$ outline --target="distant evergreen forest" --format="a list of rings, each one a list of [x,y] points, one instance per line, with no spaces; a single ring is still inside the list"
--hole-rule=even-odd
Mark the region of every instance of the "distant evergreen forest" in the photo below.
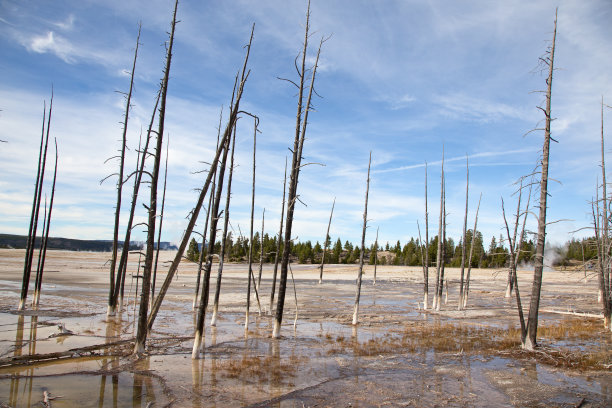
[[[420,266],[426,250],[425,245],[419,243],[418,239],[411,238],[409,242],[402,244],[399,240],[394,244],[387,243],[383,246],[380,242],[377,247],[373,244],[365,249],[365,262],[373,265],[377,254],[378,264]],[[547,246],[546,257],[550,266],[565,266],[593,262],[597,255],[594,237],[578,240],[573,239],[562,246],[555,247]],[[506,266],[510,255],[502,237],[493,237],[485,250],[482,233],[477,230],[471,261],[472,267],[489,268],[501,268]],[[329,236],[325,262],[335,264],[352,264],[360,262],[360,246],[338,238],[333,243]],[[321,262],[323,254],[323,246],[318,241],[313,245],[311,241],[292,243],[290,251],[293,260],[301,264],[317,264]],[[226,261],[243,262],[248,260],[249,240],[239,236],[235,241],[230,231],[227,238]],[[444,262],[446,266],[457,267],[461,265],[462,243],[460,239],[457,245],[451,237],[445,240],[445,253]],[[524,265],[532,262],[535,251],[535,243],[525,236],[522,242],[519,259],[519,265]],[[271,237],[266,233],[263,238],[264,263],[274,262],[278,237]],[[192,239],[186,254],[188,259],[198,262],[201,244]],[[437,256],[438,237],[436,236],[430,240],[428,247],[430,265],[435,265]],[[260,262],[261,242],[259,233],[254,234],[253,262]],[[466,255],[468,257],[473,231],[468,229],[466,239],[467,244]],[[214,253],[220,253],[221,242],[215,244]]]

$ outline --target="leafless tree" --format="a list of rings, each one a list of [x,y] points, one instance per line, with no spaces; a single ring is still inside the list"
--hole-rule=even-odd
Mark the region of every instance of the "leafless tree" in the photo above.
[[[458,310],[462,309],[461,299],[463,299],[464,281],[464,274],[466,253],[467,245],[466,241],[467,233],[468,206],[469,186],[469,162],[467,154],[466,156],[466,199],[464,221],[462,239],[462,246],[460,274],[460,288],[459,295]]]
[[[115,292],[115,287],[118,245],[120,221],[120,216],[122,200],[122,194],[123,186],[125,182],[124,177],[125,157],[127,142],[127,133],[132,94],[133,90],[135,71],[138,52],[141,29],[141,24],[139,24],[137,38],[130,78],[129,92],[125,94],[126,100],[126,104],[124,114],[121,145],[118,156],[112,157],[106,161],[113,159],[119,158],[119,170],[117,176],[117,198],[116,203],[113,236],[113,240],[110,264],[110,276],[109,299],[107,315],[112,314],[113,299]]]
[[[236,134],[236,129],[234,126],[231,151],[230,168],[226,196],[226,200],[224,214],[224,222],[223,233],[219,258],[218,272],[217,276],[213,309],[213,315],[211,321],[211,326],[216,326],[221,285],[227,239],[229,220],[229,212],[231,197],[231,189],[234,165],[235,142]]]
[[[156,148],[153,154],[153,167],[151,175],[150,194],[150,200],[148,208],[147,234],[145,264],[143,271],[142,286],[140,297],[140,303],[136,339],[133,353],[138,354],[144,352],[148,332],[147,325],[150,289],[151,273],[152,273],[157,213],[157,191],[165,122],[166,107],[166,103],[174,40],[175,31],[177,22],[176,17],[178,5],[178,0],[175,2],[170,34],[167,50],[166,63],[164,70],[164,77],[162,81],[157,135]]]
[[[55,163],[51,194],[48,213],[47,212],[41,248],[41,256],[40,254],[35,283],[35,293],[33,299],[32,306],[39,306],[41,292],[45,261],[47,247],[49,235],[55,191],[58,161],[57,141],[55,138]]]
[[[554,28],[552,42],[546,56],[542,58],[542,62],[549,68],[549,72],[546,82],[547,86],[546,97],[546,107],[541,109],[545,116],[544,142],[542,152],[539,210],[537,239],[535,256],[534,261],[534,275],[530,303],[527,325],[527,330],[524,342],[522,342],[523,347],[528,350],[533,350],[537,344],[536,340],[537,334],[539,305],[543,271],[543,264],[546,230],[546,214],[547,208],[549,157],[551,136],[551,124],[552,120],[551,111],[551,100],[554,63],[555,44],[557,27],[557,14],[555,14]]]
[[[320,285],[322,282],[323,272],[325,261],[325,256],[330,242],[330,238],[329,234],[332,218],[335,205],[335,202],[336,198],[334,197],[332,208],[330,214],[328,225],[326,232],[326,237],[325,237],[323,253],[321,263],[319,267],[320,271],[319,282]]]
[[[469,295],[470,279],[472,264],[473,251],[477,232],[477,224],[480,204],[481,202],[482,194],[481,192],[480,196],[475,216],[474,228],[472,232],[472,237],[470,246],[470,250],[468,260],[468,269],[464,286],[463,297],[461,300],[462,309],[466,308]]]
[[[227,124],[220,142],[220,147],[216,152],[215,156],[211,163],[209,171],[196,203],[190,215],[188,223],[174,259],[170,266],[165,279],[152,307],[150,315],[148,319],[147,326],[149,330],[152,328],[157,314],[182,258],[192,233],[205,198],[208,192],[213,175],[213,171],[217,166],[223,149],[221,148],[231,136],[237,120],[241,100],[246,82],[249,74],[246,69],[255,26],[253,25],[249,42],[243,66],[241,71],[239,85],[236,92],[235,101],[232,105]]]
[[[162,203],[160,215],[160,220],[157,239],[157,244],[154,264],[153,275],[151,285],[151,300],[154,301],[155,291],[155,286],[156,282],[160,248],[161,242],[161,236],[163,224],[164,216],[165,203],[167,183],[168,162],[169,148],[169,143],[170,139],[168,134],[168,140],[166,144],[166,156],[164,172],[164,181],[162,197]]]
[[[294,215],[295,204],[298,199],[297,190],[298,183],[301,166],[302,155],[308,121],[308,114],[313,109],[311,101],[314,87],[320,52],[324,39],[321,39],[314,65],[311,71],[310,85],[305,105],[303,100],[307,73],[306,70],[306,56],[308,45],[309,33],[310,1],[309,1],[306,21],[305,34],[301,62],[301,68],[297,68],[299,79],[299,85],[289,81],[298,87],[298,104],[296,118],[296,123],[290,179],[284,240],[283,253],[281,264],[281,272],[274,327],[272,337],[277,339],[280,335],[280,331],[283,315],[288,269],[291,234]]]
[[[159,104],[161,93],[161,89],[157,92],[156,100],[147,131],[144,146],[139,145],[136,169],[129,177],[134,177],[134,181],[130,211],[128,218],[121,256],[119,260],[118,272],[115,283],[115,291],[108,308],[107,316],[115,316],[117,304],[123,305],[125,280],[130,247],[131,235],[140,186],[144,172],[147,157],[149,156],[149,144],[154,133],[153,128],[154,121]]]
[[[277,243],[275,257],[275,261],[273,274],[272,285],[270,300],[270,314],[272,314],[273,308],[273,304],[275,295],[275,291],[277,276],[278,266],[280,258],[281,243],[283,240],[283,225],[285,205],[286,182],[287,180],[287,159],[286,157],[285,166],[283,192],[282,206],[280,218],[280,226],[279,230]]]
[[[199,357],[204,329],[205,316],[209,298],[210,278],[214,253],[214,248],[216,240],[217,228],[218,221],[220,217],[219,208],[223,187],[225,172],[230,145],[230,139],[226,137],[225,142],[221,147],[223,148],[223,156],[220,163],[218,171],[218,179],[216,191],[213,200],[213,205],[210,211],[211,216],[209,233],[208,238],[208,246],[201,293],[196,321],[196,330],[192,354],[192,358],[195,359]]]
[[[428,307],[428,290],[429,286],[428,282],[429,276],[429,246],[428,223],[428,200],[427,177],[427,162],[425,162],[425,255],[423,259],[424,286],[423,308],[426,310]]]
[[[366,189],[365,200],[365,204],[363,218],[363,223],[361,243],[361,247],[359,265],[357,280],[355,301],[354,306],[354,311],[352,321],[352,325],[357,325],[358,321],[359,305],[361,290],[364,260],[365,244],[365,240],[367,224],[367,212],[369,189],[370,177],[371,155],[370,151],[368,170]]]
[[[264,251],[264,235],[265,213],[265,208],[263,209],[262,218],[262,226],[260,238],[260,263],[258,273],[258,278],[256,287],[258,292],[260,291],[261,278],[262,274],[263,267]]]
[[[441,165],[441,177],[440,204],[439,221],[437,254],[436,267],[436,285],[432,309],[439,310],[440,304],[440,296],[442,292],[441,283],[443,282],[442,270],[442,266],[444,261],[443,254],[444,243],[443,239],[444,219],[444,169],[444,152]]]
[[[377,229],[375,241],[373,250],[374,252],[374,266],[373,283],[375,286],[376,282],[377,269],[378,249],[378,243],[379,227],[377,227]]]
[[[49,134],[52,113],[53,101],[53,88],[52,91],[48,118],[46,118],[46,103],[44,106],[43,120],[39,153],[38,165],[33,202],[29,231],[26,246],[26,251],[24,265],[24,269],[20,299],[18,310],[23,310],[26,302],[31,272],[33,256],[35,244],[38,221],[44,177]],[[47,120],[45,129],[45,118]],[[44,150],[43,147],[43,140],[44,142]]]

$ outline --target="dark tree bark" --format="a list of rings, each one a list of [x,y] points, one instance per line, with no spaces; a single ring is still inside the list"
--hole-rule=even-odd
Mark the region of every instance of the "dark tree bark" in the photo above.
[[[423,308],[426,310],[428,307],[428,295],[429,281],[428,283],[429,275],[429,245],[428,222],[428,200],[427,177],[427,162],[425,162],[425,247],[424,270],[424,289]]]
[[[542,109],[545,115],[545,131],[542,155],[540,189],[539,213],[538,222],[538,232],[535,257],[534,262],[534,275],[527,326],[527,332],[523,347],[528,350],[533,350],[537,345],[536,339],[537,335],[539,305],[543,271],[543,262],[546,233],[546,219],[548,188],[548,180],[549,160],[551,133],[550,128],[552,120],[551,111],[551,100],[552,84],[554,68],[554,60],[557,20],[555,15],[554,29],[551,47],[548,56],[543,60],[549,66],[549,72],[547,80],[546,103],[545,109]]]
[[[436,272],[436,284],[432,309],[439,310],[441,289],[441,277],[442,265],[444,261],[443,256],[442,258],[444,244],[443,239],[444,217],[444,152],[441,167],[441,179],[440,202],[439,227],[438,232],[438,245],[437,249]]]
[[[17,310],[23,310],[26,302],[29,286],[33,256],[35,244],[39,213],[44,177],[51,119],[53,102],[53,88],[52,90],[47,125],[45,130],[45,113],[43,116],[43,125],[41,139],[41,148],[39,154],[39,161],[35,186],[35,191],[33,199],[33,206],[25,257],[23,279],[19,305]],[[45,139],[43,151],[43,137],[46,133]]]
[[[141,25],[139,24],[138,32],[130,80],[129,90],[126,96],[126,105],[124,115],[122,137],[122,143],[120,151],[119,160],[120,160],[117,184],[117,198],[116,202],[112,248],[110,266],[110,280],[109,299],[107,312],[107,316],[113,313],[113,299],[115,291],[115,277],[116,271],[120,220],[120,216],[122,200],[122,193],[124,181],[125,154],[127,141],[127,134],[129,115],[131,104],[131,99],[133,90],[135,70],[138,52],[139,42],[141,30]]]
[[[474,228],[473,230],[468,261],[468,269],[465,282],[464,289],[463,298],[461,301],[462,305],[462,309],[466,308],[469,295],[470,279],[472,264],[473,250],[475,242],[477,230],[477,225],[479,209],[480,204],[482,196],[482,192],[480,195],[476,213],[475,217]]]
[[[223,235],[221,244],[221,248],[219,256],[219,263],[217,276],[213,309],[213,314],[211,322],[211,326],[216,326],[221,285],[227,239],[229,220],[229,212],[231,197],[231,189],[234,165],[235,142],[236,134],[236,129],[234,126],[234,131],[232,139],[230,166],[228,181],[224,214],[224,222]]]
[[[156,97],[156,101],[148,128],[144,147],[139,151],[135,173],[131,173],[134,177],[134,183],[131,204],[121,256],[119,261],[118,272],[115,285],[115,292],[107,316],[111,316],[115,315],[117,304],[120,303],[120,308],[123,303],[125,281],[131,236],[131,234],[139,190],[147,158],[149,154],[148,149],[151,137],[154,132],[152,129],[158,106],[161,94],[161,88]]]
[[[377,266],[377,261],[378,243],[379,227],[377,227],[377,231],[375,240],[374,249],[374,267],[373,282],[374,286],[376,284]]]
[[[357,325],[358,321],[359,305],[361,290],[364,260],[365,244],[365,240],[367,224],[367,212],[369,189],[370,177],[371,155],[370,151],[366,189],[365,200],[365,205],[363,217],[363,223],[361,245],[360,257],[360,261],[357,279],[356,292],[354,307],[354,311],[352,321],[352,325]]]
[[[147,324],[149,330],[152,328],[154,321],[172,280],[177,270],[192,233],[204,200],[207,194],[213,175],[213,170],[217,167],[221,153],[223,149],[218,148],[210,167],[211,170],[208,174],[195,206],[191,213],[190,218],[174,259],[170,267],[157,297],[151,309],[151,312]],[[254,29],[254,24],[253,26],[241,74],[241,78],[236,95],[235,102],[232,106],[227,124],[220,142],[220,147],[223,146],[231,135],[236,122],[239,110],[239,106],[248,75],[246,68],[252,42]]]
[[[325,261],[325,256],[330,242],[330,238],[329,234],[332,218],[335,205],[335,202],[336,198],[334,198],[327,228],[326,233],[322,258],[321,263],[319,267],[320,271],[319,282],[320,285],[322,282],[323,272]]]
[[[201,274],[204,264],[204,255],[207,241],[206,240],[208,229],[209,221],[211,213],[211,209],[214,205],[214,192],[216,191],[217,177],[217,169],[211,169],[209,170],[213,172],[212,186],[206,213],[205,224],[202,236],[202,241],[201,250],[199,256],[195,290],[193,302],[193,309],[195,310],[198,304],[198,297],[201,280]],[[219,149],[219,143],[222,121],[222,109],[219,119],[219,122],[216,149]],[[235,92],[235,88],[237,84],[237,77],[236,80],[233,93]]]
[[[300,78],[298,89],[298,105],[296,117],[296,124],[292,163],[288,198],[286,222],[284,240],[283,255],[281,263],[281,273],[275,320],[272,337],[277,339],[280,335],[280,329],[282,324],[288,269],[290,245],[292,226],[294,215],[295,204],[297,200],[297,189],[303,149],[308,121],[308,115],[312,107],[311,101],[321,48],[324,40],[321,40],[314,65],[312,69],[310,86],[305,106],[303,104],[304,85],[306,77],[305,64],[309,33],[310,1],[308,7],[301,67],[298,73]]]
[[[40,299],[45,262],[47,246],[50,228],[55,191],[57,172],[58,159],[57,142],[55,138],[55,161],[54,172],[51,195],[48,212],[45,223],[46,225],[41,248],[42,255],[38,267],[35,288],[35,292],[33,300],[33,306],[38,306]]]
[[[157,274],[161,239],[161,235],[163,226],[164,213],[166,193],[167,181],[168,164],[169,142],[169,135],[168,137],[168,141],[166,145],[166,156],[164,172],[164,181],[162,197],[162,203],[160,215],[160,220],[157,239],[157,245],[154,264],[152,281],[151,284],[151,301],[155,300],[154,299],[155,293],[155,289]]]
[[[208,242],[208,246],[202,288],[196,322],[196,330],[192,355],[193,360],[199,358],[204,330],[204,326],[206,311],[208,304],[210,288],[210,278],[214,253],[214,247],[216,240],[217,226],[219,218],[219,208],[223,187],[224,176],[230,145],[230,139],[227,137],[225,143],[221,146],[224,150],[220,165],[219,166],[217,187],[213,201],[213,205],[210,211],[211,216]]]
[[[258,292],[260,291],[260,287],[263,267],[264,249],[264,234],[265,212],[265,208],[263,209],[262,218],[262,226],[260,238],[260,261],[258,273],[258,278],[256,287]]]
[[[464,221],[463,227],[462,242],[462,247],[460,273],[460,288],[459,295],[458,310],[462,309],[462,305],[461,301],[463,297],[464,281],[465,259],[467,246],[466,242],[467,230],[468,209],[469,183],[469,162],[466,154],[466,199]]]
[[[150,284],[152,269],[155,238],[155,229],[157,213],[157,191],[165,122],[167,92],[171,65],[175,31],[177,21],[176,17],[178,5],[178,0],[175,3],[167,52],[166,63],[162,83],[157,135],[157,144],[154,154],[154,158],[150,189],[150,201],[148,209],[148,217],[147,228],[148,226],[146,253],[145,258],[145,265],[143,270],[142,287],[140,298],[140,303],[136,339],[133,353],[138,354],[144,352],[148,332],[147,323],[149,304]]]
[[[287,159],[286,157],[284,177],[283,194],[282,205],[280,219],[280,226],[278,235],[278,239],[276,249],[274,270],[273,273],[272,286],[270,300],[270,314],[272,314],[273,309],[273,305],[275,294],[278,266],[280,258],[281,243],[283,240],[283,227],[285,204],[286,183],[287,179]]]

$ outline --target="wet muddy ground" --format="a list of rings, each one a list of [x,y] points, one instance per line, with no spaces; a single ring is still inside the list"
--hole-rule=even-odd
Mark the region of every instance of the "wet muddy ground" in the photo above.
[[[253,295],[249,331],[244,332],[247,265],[225,265],[217,327],[209,327],[211,306],[206,318],[205,351],[202,359],[191,360],[194,314],[192,307],[196,267],[187,263],[182,264],[160,311],[148,344],[148,354],[138,359],[130,355],[134,332],[134,305],[137,262],[129,266],[123,312],[112,319],[105,317],[108,286],[107,254],[52,251],[48,256],[39,310],[16,311],[21,285],[23,250],[0,250],[0,407],[29,407],[39,405],[46,390],[54,407],[198,407],[202,406],[299,407],[407,407],[481,406],[612,407],[612,334],[604,330],[597,299],[597,279],[582,272],[549,271],[545,273],[538,336],[542,348],[534,353],[520,351],[518,321],[514,298],[504,299],[506,271],[473,270],[468,310],[457,311],[459,270],[447,269],[448,299],[439,313],[422,309],[422,268],[378,266],[377,283],[373,284],[373,267],[366,267],[361,298],[359,326],[351,326],[357,266],[335,265],[325,267],[323,284],[319,286],[316,265],[293,265],[299,313],[294,327],[296,309],[291,279],[287,291],[281,339],[270,339],[274,319],[269,315],[272,266],[265,264],[261,284],[261,316]],[[527,306],[531,283],[531,272],[518,273],[523,304]],[[61,323],[74,334],[61,334],[57,324]],[[173,253],[163,253],[163,260],[172,260]],[[216,268],[214,264],[211,285],[215,284]],[[165,276],[158,276],[158,288]],[[430,297],[434,285],[430,278]]]

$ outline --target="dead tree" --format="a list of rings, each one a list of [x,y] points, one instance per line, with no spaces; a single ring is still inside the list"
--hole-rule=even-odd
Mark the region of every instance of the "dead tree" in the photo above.
[[[202,236],[202,241],[201,250],[199,255],[197,276],[196,277],[196,282],[195,291],[192,308],[195,310],[198,304],[198,297],[201,280],[201,274],[204,264],[204,255],[207,241],[206,240],[211,212],[211,209],[214,205],[214,192],[216,191],[217,177],[217,168],[209,170],[213,172],[212,186],[206,213],[205,224]],[[222,123],[222,109],[221,111],[219,121],[216,149],[219,149],[219,141]],[[237,77],[236,79],[232,98],[234,97],[235,89],[237,82]]]
[[[159,103],[161,92],[157,92],[156,100],[148,127],[144,147],[139,148],[137,160],[136,169],[128,178],[133,176],[134,178],[131,206],[126,228],[126,232],[123,244],[121,256],[119,262],[118,271],[115,284],[115,291],[108,311],[106,316],[114,316],[116,311],[117,304],[123,305],[124,290],[131,236],[137,201],[140,187],[147,157],[149,156],[148,149],[153,133],[153,125]]]
[[[445,189],[445,178],[443,175],[442,189],[443,187],[443,218],[442,241],[442,253],[441,257],[442,261],[440,273],[440,281],[438,286],[439,290],[438,295],[438,301],[436,310],[439,311],[441,307],[441,302],[445,281],[447,285],[447,280],[445,280],[445,272],[446,246],[446,226],[447,228],[446,217],[447,213],[446,212]],[[445,305],[447,300],[446,296]]]
[[[335,205],[335,202],[336,198],[334,197],[332,208],[330,214],[328,225],[326,232],[326,236],[324,244],[323,254],[322,257],[321,264],[319,267],[320,271],[319,282],[320,285],[322,282],[323,272],[325,261],[325,256],[330,242],[330,238],[329,234],[332,218]]]
[[[255,121],[254,124],[253,147],[253,162],[252,185],[252,196],[251,209],[250,230],[249,247],[248,260],[248,280],[245,319],[245,331],[248,331],[249,319],[249,315],[251,291],[251,286],[253,283],[256,294],[258,305],[259,303],[258,291],[252,268],[253,254],[254,244],[253,240],[254,232],[254,210],[255,202],[256,158],[256,138],[258,130],[259,118],[254,117]]]
[[[374,266],[373,283],[375,286],[376,282],[377,268],[378,243],[379,227],[377,227],[377,231],[374,246]]]
[[[124,177],[125,157],[127,141],[127,134],[129,115],[134,82],[135,70],[138,52],[141,29],[141,25],[139,24],[137,39],[130,79],[129,91],[126,95],[126,103],[123,122],[123,126],[120,152],[119,157],[119,167],[117,183],[117,198],[116,203],[113,236],[113,240],[110,264],[110,278],[109,299],[107,315],[112,314],[112,307],[115,290],[116,271],[120,220],[120,216],[122,200],[122,193],[124,182]],[[108,160],[118,158],[114,156]],[[99,183],[103,183],[104,179]]]
[[[480,195],[476,213],[475,216],[474,228],[472,232],[472,237],[470,246],[470,250],[468,260],[468,269],[464,286],[463,297],[461,300],[462,309],[466,308],[469,295],[470,279],[472,264],[473,251],[477,232],[477,225],[479,209],[480,204],[482,196],[482,192]]]
[[[440,299],[440,295],[442,292],[442,288],[440,287],[441,281],[441,275],[442,265],[444,261],[442,254],[444,245],[443,240],[444,216],[444,153],[443,156],[441,166],[441,179],[440,202],[439,223],[436,268],[436,285],[432,309],[439,310]]]
[[[601,256],[600,266],[598,275],[599,285],[599,296],[601,299],[604,318],[604,327],[612,330],[611,318],[612,314],[612,289],[610,285],[610,237],[608,211],[607,186],[606,180],[604,146],[604,103],[602,95],[601,106],[601,158],[602,180],[602,216],[598,233],[600,237],[601,243],[600,258]]]
[[[37,306],[39,305],[42,283],[46,253],[50,228],[54,198],[57,173],[58,158],[57,143],[55,138],[55,161],[54,172],[51,195],[48,212],[46,218],[41,247],[41,256],[39,260],[35,283],[35,291],[32,305]]]
[[[361,290],[362,279],[364,260],[365,244],[365,240],[367,224],[367,212],[369,189],[370,177],[371,155],[370,151],[368,170],[366,189],[365,200],[365,204],[363,218],[363,222],[360,257],[358,273],[357,277],[356,292],[354,307],[354,311],[352,321],[352,325],[357,325],[358,321],[359,305]]]
[[[149,330],[151,329],[168,289],[177,270],[192,233],[204,200],[208,192],[213,175],[213,171],[217,166],[223,149],[219,148],[216,152],[215,156],[211,163],[209,171],[195,206],[191,212],[188,223],[174,259],[171,264],[165,279],[152,307],[150,315],[148,319],[147,326]],[[236,93],[235,102],[232,106],[226,127],[220,142],[220,147],[224,145],[232,133],[237,120],[239,109],[240,100],[241,100],[248,75],[246,68],[252,42],[254,29],[253,24],[250,40],[248,45],[244,62],[241,72],[239,84]]]
[[[209,298],[210,278],[214,253],[214,247],[216,240],[217,226],[220,215],[219,212],[219,206],[223,189],[223,184],[230,145],[230,139],[226,138],[225,143],[221,146],[223,150],[223,156],[220,163],[218,171],[218,180],[212,208],[209,210],[211,215],[210,226],[208,238],[208,245],[201,292],[196,323],[196,330],[191,358],[195,359],[199,357],[204,329],[205,316]]]
[[[231,197],[231,189],[234,165],[235,142],[236,134],[236,128],[234,127],[231,150],[230,167],[226,196],[226,200],[224,214],[224,220],[223,235],[221,243],[221,247],[219,257],[219,262],[213,307],[213,315],[211,321],[211,326],[216,326],[221,285],[227,239],[229,220],[229,212]]]
[[[552,43],[546,57],[542,57],[542,62],[549,67],[548,79],[547,77],[546,106],[544,109],[540,108],[545,116],[544,142],[542,152],[539,207],[538,228],[536,248],[534,263],[534,274],[527,325],[527,331],[525,340],[522,344],[524,349],[533,350],[537,345],[536,339],[537,335],[539,306],[542,281],[544,252],[546,231],[546,215],[547,207],[549,156],[551,136],[550,128],[552,120],[551,111],[551,97],[554,66],[554,60],[557,20],[557,16],[555,15],[554,29],[553,34]]]
[[[272,314],[273,308],[273,304],[275,295],[275,291],[277,276],[278,266],[280,258],[281,243],[283,240],[283,226],[285,203],[286,184],[287,178],[287,158],[286,158],[284,175],[283,194],[282,205],[280,219],[280,226],[279,230],[277,243],[275,257],[275,262],[273,274],[272,285],[270,300],[270,314]]]
[[[261,278],[262,274],[263,267],[264,251],[264,234],[265,212],[265,208],[263,209],[262,218],[262,226],[260,238],[260,263],[258,273],[258,278],[256,287],[258,292],[260,291]]]
[[[178,0],[175,2],[170,34],[167,50],[166,63],[164,70],[164,77],[162,81],[159,116],[158,121],[157,139],[156,148],[153,154],[153,167],[151,175],[150,192],[150,200],[148,208],[147,234],[145,264],[143,271],[142,284],[136,339],[133,353],[138,354],[144,352],[148,332],[147,323],[149,305],[150,285],[154,251],[157,211],[157,191],[165,122],[167,92],[171,65],[175,31],[177,21],[176,17],[178,5]]]
[[[466,251],[467,243],[466,245],[467,229],[468,210],[469,182],[469,164],[468,157],[466,154],[466,199],[464,221],[462,239],[461,265],[460,268],[460,286],[459,295],[458,310],[462,310],[461,303],[461,299],[463,298],[464,280],[464,273],[465,265]]]
[[[33,198],[33,203],[26,249],[24,264],[24,269],[20,299],[18,310],[24,309],[28,291],[33,257],[40,206],[44,177],[50,125],[51,121],[53,101],[53,88],[52,90],[50,105],[49,112],[45,129],[46,109],[46,103],[44,107],[43,121],[37,173]],[[43,147],[43,139],[44,141],[44,150]]]
[[[158,264],[161,241],[161,236],[163,224],[165,204],[167,181],[168,164],[169,144],[170,139],[168,134],[168,141],[166,145],[166,156],[164,172],[164,181],[162,197],[162,203],[160,215],[160,220],[157,239],[157,244],[154,264],[153,275],[151,285],[151,300],[154,301],[155,292],[155,288],[157,273]]]
[[[305,66],[309,35],[310,1],[308,7],[304,40],[301,63],[301,68],[298,68],[299,84],[292,83],[298,87],[298,104],[296,118],[296,123],[290,179],[284,240],[283,255],[281,263],[281,272],[274,327],[272,337],[279,338],[283,314],[288,271],[290,244],[295,205],[298,199],[297,190],[302,157],[303,147],[306,135],[308,120],[308,115],[312,108],[311,98],[313,93],[320,52],[324,39],[321,39],[318,50],[315,62],[312,68],[310,85],[305,105],[303,100],[306,76],[307,75]]]
[[[427,162],[425,162],[425,255],[423,263],[424,283],[424,289],[423,308],[426,310],[428,307],[428,286],[429,272],[429,248],[428,225],[428,200],[427,177]]]

